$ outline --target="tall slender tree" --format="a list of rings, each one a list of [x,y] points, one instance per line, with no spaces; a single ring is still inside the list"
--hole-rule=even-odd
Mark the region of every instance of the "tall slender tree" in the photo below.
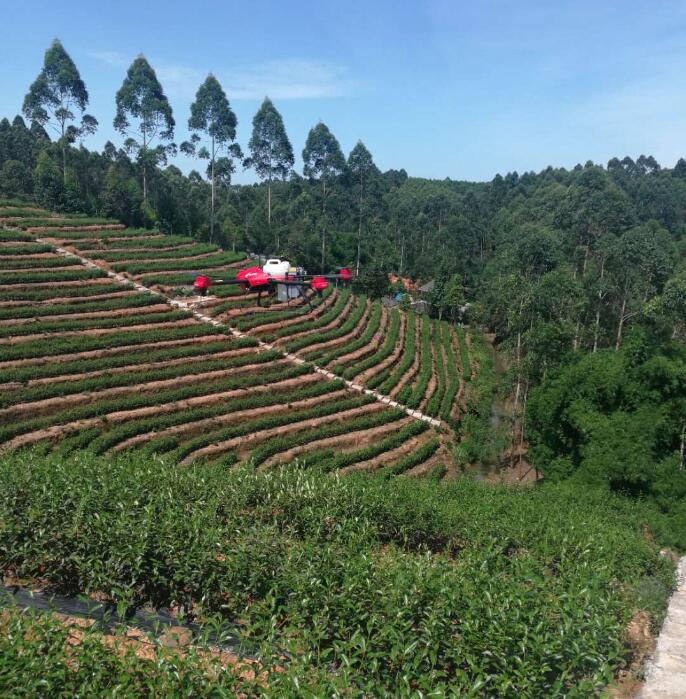
[[[193,134],[190,141],[181,144],[181,150],[190,155],[209,160],[208,173],[211,185],[210,228],[210,242],[213,238],[215,225],[216,188],[218,169],[221,169],[221,181],[229,181],[234,170],[232,157],[242,158],[240,147],[235,143],[237,119],[219,82],[213,75],[209,74],[196,93],[196,98],[191,107],[191,115],[188,122],[189,129]],[[201,145],[200,133],[206,134],[209,140],[208,145]],[[219,157],[224,153],[224,157]]]
[[[58,141],[62,154],[62,180],[66,182],[67,145],[78,138],[93,133],[99,124],[93,116],[84,113],[89,101],[88,92],[76,66],[58,39],[55,39],[45,53],[43,68],[25,96],[22,110],[27,119],[44,127],[48,126],[58,133]],[[79,127],[72,124],[77,117],[76,111],[82,116]]]
[[[244,162],[245,166],[254,168],[260,179],[267,181],[267,213],[268,225],[271,231],[272,207],[272,180],[276,177],[285,180],[294,164],[294,156],[292,147],[287,135],[281,115],[267,96],[253,119],[253,130],[248,146],[251,156]],[[278,251],[280,247],[278,231],[276,245]]]
[[[358,230],[357,241],[356,274],[359,275],[360,271],[361,244],[363,227],[366,215],[366,199],[369,180],[373,173],[378,172],[371,154],[360,139],[349,155],[347,165],[358,202]]]
[[[148,204],[148,185],[147,178],[148,168],[166,160],[167,155],[175,151],[175,146],[172,142],[175,124],[171,107],[153,69],[145,58],[141,54],[131,64],[121,87],[116,95],[116,112],[113,125],[123,135],[128,136],[126,143],[127,149],[137,153],[142,169],[143,196],[144,204]],[[152,147],[156,138],[160,141],[157,147]]]
[[[311,129],[308,135],[303,153],[304,167],[303,171],[305,176],[320,182],[322,187],[322,218],[321,241],[321,266],[323,271],[325,266],[326,254],[326,230],[327,198],[331,190],[331,186],[345,169],[346,163],[338,141],[325,124],[321,122]]]

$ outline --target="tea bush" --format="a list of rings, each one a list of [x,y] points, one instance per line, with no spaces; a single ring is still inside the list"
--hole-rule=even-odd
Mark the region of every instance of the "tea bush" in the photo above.
[[[620,498],[553,484],[525,490],[496,488],[461,479],[440,483],[352,475],[341,478],[295,469],[262,472],[202,464],[181,469],[162,459],[146,460],[137,455],[102,460],[85,453],[68,458],[31,451],[0,459],[0,569],[24,580],[39,579],[56,591],[67,595],[99,593],[127,607],[182,605],[200,621],[213,614],[240,625],[242,638],[258,646],[263,667],[281,666],[252,691],[270,696],[468,696],[584,697],[597,694],[629,660],[623,632],[647,584],[653,591],[650,612],[659,616],[674,580],[673,567],[643,535],[646,511]],[[148,674],[150,685],[179,682],[186,675],[159,662],[121,673],[119,661],[99,660],[99,673],[90,673],[92,646],[71,650],[84,658],[68,673],[64,642],[48,642],[59,630],[27,632],[31,617],[4,616],[2,624],[15,624],[12,634],[0,634],[1,688],[35,686],[39,673],[49,684],[57,673],[72,691],[84,691],[107,678],[113,687]]]

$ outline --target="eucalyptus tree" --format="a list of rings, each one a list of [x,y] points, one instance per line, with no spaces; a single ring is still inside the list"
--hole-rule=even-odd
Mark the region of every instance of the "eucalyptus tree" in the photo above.
[[[245,160],[244,165],[253,168],[262,180],[267,182],[267,215],[268,225],[271,230],[272,212],[272,182],[275,177],[283,180],[287,177],[294,164],[294,156],[292,147],[286,132],[282,117],[269,98],[266,97],[253,119],[253,130],[248,146],[251,156]],[[280,247],[279,235],[277,230],[277,252]]]
[[[165,162],[167,155],[175,151],[173,140],[175,122],[172,113],[172,109],[154,70],[141,54],[131,64],[121,87],[116,95],[116,112],[113,125],[123,135],[128,137],[124,146],[130,152],[136,152],[142,168],[143,200],[146,206],[148,202],[148,165],[153,167],[159,162]],[[155,148],[152,147],[156,139],[160,142]]]
[[[24,98],[22,110],[27,119],[43,127],[48,126],[58,134],[58,141],[62,154],[62,181],[66,182],[67,145],[95,131],[99,123],[93,116],[84,113],[89,101],[88,92],[75,64],[58,39],[56,38],[45,53],[43,67]],[[81,116],[80,126],[72,124],[77,118],[77,111]]]
[[[626,231],[617,244],[613,255],[610,260],[610,264],[616,287],[616,298],[618,307],[617,330],[615,342],[615,350],[620,350],[623,338],[624,328],[628,320],[644,312],[647,302],[661,292],[673,269],[675,253],[674,244],[669,233],[656,222],[652,221]]]
[[[370,152],[360,140],[349,154],[347,165],[358,203],[358,222],[356,268],[356,274],[359,275],[360,271],[361,245],[363,225],[366,215],[366,203],[369,181],[373,174],[379,174]]]
[[[659,309],[663,316],[671,322],[672,326],[672,338],[675,339],[679,337],[686,338],[686,271],[682,271],[670,279],[666,284],[662,294],[658,301]]]
[[[210,242],[214,235],[217,179],[228,184],[234,171],[233,157],[242,158],[240,147],[235,143],[237,119],[219,82],[213,75],[209,74],[196,93],[196,98],[191,107],[191,115],[188,122],[189,129],[192,133],[190,142],[185,142],[180,146],[183,152],[209,161],[208,174],[211,184],[210,227]],[[207,144],[201,146],[201,132],[208,140]]]
[[[322,191],[321,261],[322,270],[324,269],[326,256],[326,208],[327,198],[336,179],[344,172],[346,165],[345,160],[338,141],[328,128],[323,122],[319,122],[316,126],[310,129],[302,155],[304,163],[303,174],[313,180],[317,180],[321,183]]]

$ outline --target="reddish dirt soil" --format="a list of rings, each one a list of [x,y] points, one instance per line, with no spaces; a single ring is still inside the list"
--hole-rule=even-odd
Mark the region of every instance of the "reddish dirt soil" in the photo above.
[[[411,420],[411,417],[406,420],[393,422],[388,424],[362,430],[354,431],[345,434],[313,441],[287,450],[271,457],[259,466],[259,470],[265,470],[276,464],[290,462],[299,456],[304,455],[312,451],[324,449],[335,449],[335,451],[346,451],[343,447],[348,446],[350,451],[366,447],[393,432],[404,422]]]
[[[43,414],[58,409],[91,403],[103,399],[134,393],[154,391],[224,378],[238,374],[247,374],[257,371],[264,370],[264,364],[253,364],[235,368],[201,373],[161,380],[105,389],[94,392],[86,392],[60,397],[56,397],[25,403],[20,403],[4,409],[0,410],[0,420],[10,417],[29,413],[33,415]],[[291,363],[286,359],[277,359],[270,363],[270,367],[276,367]]]
[[[407,316],[401,312],[400,321],[400,326],[398,336],[392,353],[385,359],[355,377],[355,382],[363,384],[382,371],[386,368],[397,362],[404,348],[405,333]]]
[[[397,448],[388,451],[376,457],[370,459],[357,462],[340,470],[340,474],[345,474],[351,471],[370,471],[393,463],[412,451],[429,438],[431,434],[430,430],[425,433],[409,439]],[[389,434],[396,431],[413,421],[415,418],[408,417],[391,424],[394,429],[389,429]]]
[[[0,289],[4,290],[25,291],[34,289],[53,288],[84,286],[91,287],[101,285],[110,285],[113,283],[111,278],[105,277],[100,278],[69,281],[61,281],[56,284],[54,281],[13,284],[0,284]]]
[[[417,316],[415,326],[415,355],[412,364],[396,385],[390,392],[390,397],[395,397],[407,383],[412,382],[416,376],[419,369],[420,355],[419,349],[421,340],[421,321],[420,316]]]
[[[73,245],[74,241],[70,247],[73,247],[75,252],[85,257],[89,257],[95,259],[99,259],[99,253],[127,253],[134,255],[137,253],[155,255],[155,253],[182,250],[196,244],[195,241],[168,247],[126,247],[118,248],[114,246],[110,247],[100,245],[93,248],[77,248]],[[159,236],[153,238],[145,237],[144,240],[158,239],[164,236]],[[114,240],[121,240],[121,238],[117,238]]]
[[[24,230],[28,233],[59,233],[64,232],[87,231],[114,230],[122,230],[126,227],[122,224],[107,224],[105,225],[71,226],[59,226],[55,227],[43,226],[29,227]]]
[[[0,320],[0,326],[19,325],[26,325],[37,322],[49,322],[73,319],[74,320],[103,318],[110,318],[125,317],[131,315],[143,315],[149,313],[157,313],[169,311],[169,305],[165,303],[146,306],[123,308],[108,310],[79,313],[63,314],[44,316],[38,315],[30,318],[10,319]]]
[[[62,259],[62,257],[52,252],[47,252],[43,253],[18,254],[8,255],[0,255],[0,262],[5,263],[5,262],[30,260],[53,259]]]
[[[295,354],[304,356],[311,351],[329,350],[345,344],[358,337],[363,332],[369,316],[371,305],[367,300],[364,312],[357,326],[351,331],[341,337],[322,342],[317,342],[317,338],[313,338],[312,344],[296,352]]]
[[[76,262],[74,264],[57,267],[42,267],[20,268],[2,267],[2,273],[8,273],[26,274],[33,273],[47,273],[69,271],[82,270],[83,266]],[[0,262],[2,262],[2,258],[0,256]]]
[[[268,316],[265,316],[265,323],[248,330],[246,334],[257,335],[272,332],[301,323],[307,320],[313,320],[318,317],[323,313],[333,304],[337,294],[335,292],[331,294],[312,310],[292,318],[280,321],[273,322],[269,322]],[[276,310],[277,306],[284,307],[284,304],[276,304],[271,306],[268,310]],[[249,309],[242,309],[247,316]],[[290,307],[286,304],[285,308]],[[292,334],[289,339],[294,336]]]
[[[431,349],[432,359],[431,357],[432,371],[431,376],[428,383],[426,392],[424,397],[420,403],[419,410],[423,411],[437,387],[436,364],[433,341],[431,344]]]
[[[218,251],[212,251],[212,252],[184,257],[165,258],[153,257],[145,257],[132,254],[129,260],[119,260],[106,262],[99,259],[96,253],[89,256],[108,265],[129,264],[138,264],[176,262],[182,265],[187,261],[193,261],[211,256],[216,255]],[[154,251],[149,250],[145,253],[154,253]],[[81,252],[82,256],[86,257],[82,250]],[[202,273],[199,269],[198,274]]]
[[[331,415],[315,418],[257,432],[245,436],[232,439],[202,448],[188,455],[180,464],[184,465],[202,457],[215,457],[237,447],[239,456],[245,458],[251,449],[257,443],[295,431],[307,430],[312,429],[324,424],[353,418],[365,414],[370,414],[386,408],[382,403],[371,403],[363,406]]]
[[[23,300],[9,301],[0,301],[0,307],[25,306],[29,305],[39,307],[45,305],[69,304],[74,303],[104,301],[111,299],[116,299],[128,296],[136,295],[138,292],[134,289],[129,289],[122,286],[122,292],[112,292],[104,294],[98,294],[90,296],[60,297],[52,298],[39,301],[27,301]]]
[[[352,295],[347,301],[344,307],[336,318],[327,324],[317,328],[307,328],[298,332],[294,332],[285,337],[279,338],[273,342],[277,346],[284,345],[293,339],[305,337],[312,334],[322,334],[339,326],[345,319],[349,312],[352,305]]]
[[[388,323],[389,315],[387,310],[384,306],[382,309],[380,323],[378,329],[368,344],[352,352],[342,356],[325,365],[327,369],[337,365],[356,361],[376,351],[385,335],[386,329]]]
[[[233,399],[255,394],[260,394],[283,390],[289,390],[319,382],[323,379],[318,374],[308,374],[301,376],[269,384],[205,395],[167,403],[130,410],[113,412],[101,417],[86,419],[49,427],[19,436],[1,445],[0,450],[4,451],[14,449],[46,439],[57,439],[89,428],[113,424],[191,409],[195,407],[212,405]]]
[[[118,444],[112,451],[117,452],[159,437],[183,434],[186,437],[190,437],[206,430],[210,430],[243,421],[273,414],[279,414],[289,409],[302,409],[324,403],[342,397],[349,392],[345,389],[324,395],[292,402],[285,405],[280,403],[274,405],[240,411],[229,412],[225,414],[193,422],[189,422],[162,430],[150,432],[138,435]]]
[[[250,355],[256,352],[256,348],[243,348],[216,353],[195,355],[170,360],[147,363],[139,363],[118,367],[82,373],[68,374],[26,381],[25,387],[30,387],[49,384],[83,380],[104,375],[114,375],[138,371],[143,372],[160,368],[185,364],[190,365],[196,362]],[[4,387],[0,383],[0,390]]]
[[[162,341],[135,345],[124,345],[115,347],[49,356],[0,362],[0,369],[22,366],[35,366],[70,361],[80,359],[87,359],[122,354],[139,350],[163,348],[195,344],[205,344],[225,340],[229,341],[231,337],[225,334],[209,335],[183,339]]]
[[[176,327],[181,327],[191,325],[198,322],[193,318],[189,318],[184,320],[124,326],[117,328],[96,328],[50,333],[44,333],[14,337],[0,339],[0,345],[10,345],[41,340],[49,338],[76,336],[97,336],[114,332],[152,330]]]

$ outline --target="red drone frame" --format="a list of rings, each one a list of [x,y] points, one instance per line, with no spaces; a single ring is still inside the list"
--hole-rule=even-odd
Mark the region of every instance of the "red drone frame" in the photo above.
[[[296,289],[297,295],[309,302],[309,298],[303,293],[306,286],[319,295],[328,287],[330,279],[335,279],[347,285],[352,279],[352,272],[347,268],[339,268],[335,274],[323,275],[309,275],[302,272],[290,272],[290,265],[287,261],[273,260],[268,260],[264,267],[251,267],[239,270],[235,277],[230,279],[216,279],[202,274],[196,278],[193,284],[196,293],[202,296],[206,296],[211,287],[217,285],[239,285],[247,292],[258,292],[257,304],[260,305],[262,293],[275,294],[280,286]],[[269,270],[275,268],[281,273],[273,273]],[[287,294],[287,298],[291,298],[291,294]]]

